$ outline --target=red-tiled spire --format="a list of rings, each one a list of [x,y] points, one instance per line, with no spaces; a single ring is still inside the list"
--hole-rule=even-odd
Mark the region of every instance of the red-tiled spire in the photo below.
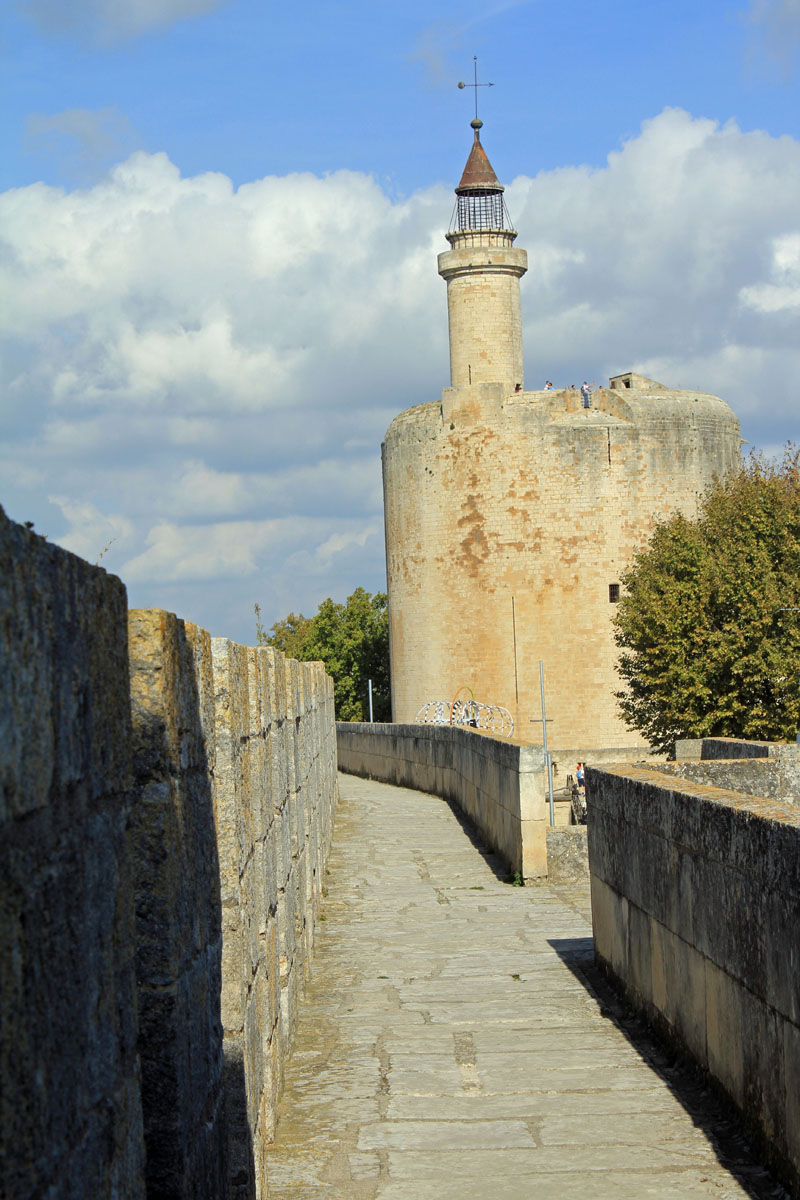
[[[473,120],[471,124],[474,130],[474,141],[463,173],[459,185],[455,190],[457,194],[478,189],[502,192],[504,190],[497,178],[486,153],[480,141],[480,129],[483,123],[479,120]]]

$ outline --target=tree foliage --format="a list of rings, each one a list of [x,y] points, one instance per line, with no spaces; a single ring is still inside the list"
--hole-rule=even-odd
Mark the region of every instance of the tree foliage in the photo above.
[[[276,622],[271,626],[269,634],[265,633],[259,622],[257,624],[257,633],[259,644],[269,645],[283,652],[287,657],[302,661],[309,661],[304,658],[303,651],[309,632],[313,620],[300,614],[290,613],[287,617]]]
[[[333,679],[336,718],[343,721],[369,720],[368,680],[373,680],[373,714],[376,721],[391,720],[387,597],[382,593],[371,594],[359,586],[343,605],[329,598],[323,601],[315,615],[310,618],[293,614],[273,624],[267,634],[264,630],[256,607],[258,644],[270,645],[301,661],[322,661]]]
[[[789,445],[780,464],[752,454],[739,472],[716,482],[705,496],[697,520],[676,516],[657,526],[649,543],[622,578],[624,592],[615,617],[615,639],[622,652],[618,669],[626,687],[616,695],[625,724],[643,733],[655,750],[669,750],[676,738],[718,736],[773,740],[794,740],[800,718],[800,449]]]

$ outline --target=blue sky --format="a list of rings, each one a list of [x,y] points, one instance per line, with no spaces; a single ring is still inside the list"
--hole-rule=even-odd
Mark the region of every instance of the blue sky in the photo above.
[[[220,170],[237,185],[265,175],[305,171],[322,174],[343,168],[370,173],[393,194],[405,194],[454,177],[464,156],[458,121],[468,113],[472,94],[454,88],[460,78],[472,79],[472,54],[479,55],[481,77],[496,85],[481,91],[481,111],[501,174],[510,175],[582,163],[598,165],[648,118],[670,106],[749,129],[798,135],[799,110],[796,65],[800,12],[791,0],[760,3],[610,0],[512,0],[482,3],[304,3],[301,17],[294,6],[206,0],[129,0],[42,0],[12,9],[6,28],[8,149],[0,176],[3,187],[42,179],[55,185],[85,183],[93,168],[109,165],[114,149],[164,151],[185,175]],[[105,162],[81,161],[73,140],[37,134],[35,118],[72,110],[116,114],[116,128],[108,118]]]
[[[267,622],[363,585],[383,587],[379,445],[394,413],[437,395],[447,381],[446,298],[435,264],[470,141],[471,91],[457,89],[479,55],[484,140],[531,263],[523,288],[528,387],[638,369],[668,383],[716,392],[733,404],[748,441],[772,451],[798,432],[796,390],[800,304],[800,0],[550,2],[369,4],[308,2],[300,9],[245,0],[31,0],[11,8],[4,22],[3,154],[0,169],[2,412],[0,501],[12,515],[123,577],[133,604],[164,606],[229,636],[252,641],[252,602],[260,601]]]

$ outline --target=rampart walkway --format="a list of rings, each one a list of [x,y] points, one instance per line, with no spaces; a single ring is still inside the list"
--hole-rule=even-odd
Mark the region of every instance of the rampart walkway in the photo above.
[[[267,1156],[271,1200],[545,1200],[715,1197],[720,1200],[783,1195],[749,1157],[742,1139],[692,1079],[654,1048],[645,1031],[628,1021],[593,974],[587,890],[513,887],[499,877],[444,801],[419,793],[341,775],[341,802],[328,874],[324,918],[287,1075],[276,1143]]]

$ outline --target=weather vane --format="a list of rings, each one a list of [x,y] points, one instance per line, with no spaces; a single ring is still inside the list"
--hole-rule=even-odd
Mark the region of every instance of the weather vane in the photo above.
[[[479,83],[477,79],[477,56],[473,56],[474,68],[474,83],[467,83],[460,81],[457,85],[459,89],[463,89],[467,87],[473,87],[475,99],[475,120],[478,121],[478,93],[477,89],[481,86],[485,86],[490,87],[495,85],[491,82],[487,83]]]

